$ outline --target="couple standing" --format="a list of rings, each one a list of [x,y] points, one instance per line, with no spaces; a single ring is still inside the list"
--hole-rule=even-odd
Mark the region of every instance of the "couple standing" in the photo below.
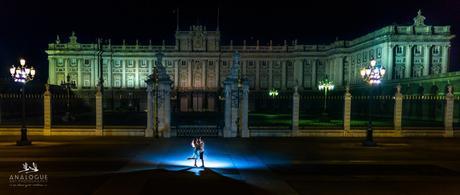
[[[195,161],[194,166],[197,167],[196,160],[197,162],[198,156],[201,159],[202,163],[202,167],[204,167],[204,156],[203,158],[204,152],[204,142],[201,137],[199,138],[194,138],[191,143],[191,144],[194,149],[192,157],[188,158],[189,159],[194,159]]]

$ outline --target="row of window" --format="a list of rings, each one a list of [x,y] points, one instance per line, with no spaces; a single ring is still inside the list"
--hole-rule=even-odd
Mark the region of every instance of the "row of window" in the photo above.
[[[423,50],[423,46],[418,45],[413,47],[413,51],[415,55],[422,55]],[[431,48],[431,51],[432,55],[439,55],[441,52],[441,47],[439,46],[435,46]],[[405,52],[404,46],[399,46],[399,45],[395,47],[396,53],[396,54],[400,55],[405,53],[404,50]]]

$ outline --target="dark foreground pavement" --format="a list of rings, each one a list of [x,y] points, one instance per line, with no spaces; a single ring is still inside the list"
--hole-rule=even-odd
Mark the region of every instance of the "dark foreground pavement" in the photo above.
[[[14,146],[15,137],[0,137],[0,194],[124,194],[307,194],[460,194],[460,139],[432,138],[393,138],[377,139],[378,147],[361,147],[361,138],[266,138],[234,139],[210,138],[206,139],[206,168],[195,168],[192,161],[186,159],[192,153],[189,138],[149,139],[138,137],[32,137],[34,145],[25,147]],[[39,186],[30,186],[18,185],[18,181],[11,181],[11,175],[18,175],[24,162],[37,164],[39,171],[31,174],[46,174],[47,180]]]

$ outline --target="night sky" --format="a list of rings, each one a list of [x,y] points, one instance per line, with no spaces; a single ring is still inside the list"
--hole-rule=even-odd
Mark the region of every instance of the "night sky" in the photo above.
[[[282,44],[285,39],[290,43],[293,39],[298,39],[299,43],[318,44],[330,43],[336,39],[352,39],[391,24],[411,25],[418,9],[422,9],[422,13],[426,18],[425,23],[429,25],[451,25],[454,34],[460,34],[460,0],[416,1],[342,1],[338,2],[325,0],[313,3],[298,3],[287,1],[283,1],[275,3],[261,2],[230,2],[208,3],[200,1],[184,4],[161,4],[153,0],[107,1],[34,1],[0,0],[0,78],[9,79],[8,68],[13,64],[17,64],[18,57],[22,56],[39,69],[38,82],[45,82],[48,74],[45,50],[48,43],[53,42],[59,33],[62,42],[67,42],[71,32],[75,30],[79,41],[85,43],[94,42],[98,37],[111,38],[113,43],[121,43],[123,38],[133,45],[138,38],[141,43],[148,44],[148,40],[152,39],[153,43],[160,44],[163,39],[169,44],[173,43],[176,24],[176,17],[172,10],[180,7],[180,27],[187,30],[190,25],[198,24],[205,25],[209,29],[216,29],[217,8],[220,8],[220,24],[222,44],[228,44],[229,40],[233,39],[235,44],[241,44],[245,38],[248,45],[254,44],[258,38],[261,45],[267,44],[271,38],[275,44]],[[452,45],[453,69],[460,70],[459,50],[460,44],[459,38],[455,38]]]

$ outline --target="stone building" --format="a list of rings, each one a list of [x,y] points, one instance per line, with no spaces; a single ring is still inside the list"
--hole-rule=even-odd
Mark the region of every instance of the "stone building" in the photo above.
[[[390,25],[352,40],[337,40],[333,43],[320,45],[307,45],[299,43],[295,40],[279,45],[274,45],[271,40],[268,44],[262,44],[248,45],[244,40],[236,44],[232,41],[223,45],[219,30],[208,30],[203,26],[192,26],[187,30],[177,30],[175,34],[175,45],[156,45],[139,43],[114,45],[109,40],[102,43],[79,43],[74,32],[67,43],[61,42],[58,37],[54,43],[50,43],[47,51],[49,63],[49,84],[58,85],[69,75],[76,83],[79,91],[94,90],[102,74],[105,89],[124,91],[145,91],[147,75],[151,74],[156,62],[155,54],[159,52],[165,54],[163,62],[174,84],[174,90],[181,93],[178,99],[181,111],[212,111],[220,90],[232,63],[232,53],[237,50],[241,55],[241,75],[250,80],[250,91],[260,92],[275,88],[281,91],[292,90],[297,84],[299,91],[316,90],[317,83],[327,75],[339,87],[362,84],[359,72],[360,68],[369,63],[370,59],[374,58],[388,70],[384,80],[394,80],[442,74],[449,72],[449,55],[451,39],[455,36],[450,32],[450,26],[431,26],[424,23],[425,17],[419,12],[410,26]]]

